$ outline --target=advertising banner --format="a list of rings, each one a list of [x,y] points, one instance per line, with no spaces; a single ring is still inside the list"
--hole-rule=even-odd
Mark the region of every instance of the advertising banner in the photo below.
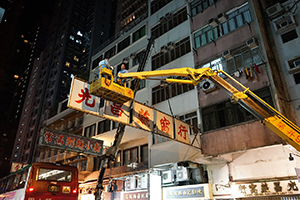
[[[176,140],[183,142],[187,144],[190,144],[189,137],[190,133],[190,129],[189,125],[185,123],[180,120],[176,119]]]
[[[43,128],[43,129],[40,135],[39,145],[42,146],[46,146],[48,147],[61,149],[74,152],[78,152],[97,156],[102,155],[103,149],[103,142],[104,141],[91,138],[76,135],[62,132],[55,130],[54,130],[47,128]]]
[[[100,98],[92,95],[90,93],[90,84],[87,83],[75,77],[74,77],[72,81],[69,99],[68,103],[68,107],[72,108],[73,109],[96,115],[99,115],[99,110]]]
[[[152,131],[153,129],[153,109],[140,103],[135,102],[134,104],[133,115],[133,126],[135,126],[139,128],[141,128],[145,130]]]
[[[130,114],[129,110],[130,102],[126,102],[125,104],[121,104],[108,101],[106,101],[105,109],[104,113],[104,117],[112,120],[115,121],[125,124],[129,124]]]
[[[157,130],[159,134],[166,135],[166,136],[171,138],[174,139],[174,133],[173,117],[161,112],[157,111],[156,112],[156,124]]]

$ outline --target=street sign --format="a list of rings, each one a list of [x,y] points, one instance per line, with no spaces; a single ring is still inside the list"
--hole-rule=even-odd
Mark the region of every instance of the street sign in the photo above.
[[[97,156],[102,155],[103,151],[103,142],[104,141],[91,138],[76,135],[59,131],[47,128],[43,128],[42,133],[41,131],[39,145],[54,148],[61,149],[74,152],[78,152]]]
[[[152,107],[148,106],[136,101],[133,102],[133,108],[131,113],[130,110],[130,101],[123,104],[116,103],[112,102],[106,100],[105,104],[100,107],[100,98],[96,96],[90,94],[90,84],[87,82],[76,77],[73,78],[70,91],[70,95],[68,103],[68,107],[77,110],[100,117],[106,119],[125,124],[129,126],[141,129],[152,132],[159,135],[179,142],[185,144],[198,148],[200,147],[192,144],[190,141],[190,125],[167,114],[157,110]],[[154,127],[156,127],[155,130],[157,131],[153,131]],[[132,121],[129,120],[132,118]]]

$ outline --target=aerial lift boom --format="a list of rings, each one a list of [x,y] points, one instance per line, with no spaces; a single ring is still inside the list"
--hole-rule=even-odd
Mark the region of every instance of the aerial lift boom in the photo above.
[[[227,91],[231,97],[231,100],[236,103],[238,103],[257,118],[265,125],[290,144],[300,152],[300,130],[298,126],[297,126],[268,104],[252,92],[225,72],[221,70],[217,70],[215,71],[210,68],[201,68],[197,69],[186,67],[185,68],[181,68],[165,70],[161,70],[138,72],[133,72],[121,74],[119,76],[120,79],[125,78],[149,79],[152,77],[173,76],[189,77],[189,80],[185,80],[173,78],[167,78],[163,80],[167,81],[165,82],[197,85],[201,81],[204,79],[209,79],[217,83]],[[218,74],[222,74],[231,80],[243,89],[242,92],[234,87]]]

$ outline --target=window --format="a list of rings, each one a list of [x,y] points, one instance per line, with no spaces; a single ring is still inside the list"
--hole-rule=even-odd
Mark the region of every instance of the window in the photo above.
[[[161,52],[157,54],[152,56],[151,60],[152,64],[152,70],[155,70],[168,63],[190,52],[191,51],[190,40],[188,36],[180,41],[175,43],[174,46],[174,48],[165,53],[163,52]]]
[[[151,29],[151,35],[156,38],[160,37],[160,36],[174,28],[183,22],[187,20],[187,12],[186,8],[183,8],[175,13],[170,15],[169,17],[163,17],[160,21],[160,23],[152,28]]]
[[[64,170],[48,169],[44,168],[40,168],[38,171],[38,176],[37,180],[42,181],[40,180],[53,181],[58,181],[71,182],[72,178],[72,172],[70,171]]]
[[[104,120],[100,122],[99,121],[98,128],[98,134],[104,133],[105,132],[110,131],[110,127],[111,121],[109,120]]]
[[[84,136],[87,137],[91,137],[95,136],[95,132],[96,124],[92,124],[94,125],[91,125],[85,128],[84,132]]]
[[[224,59],[222,64],[224,68],[224,72],[225,71],[230,74],[232,74],[239,69],[246,67],[254,67],[253,65],[254,63],[258,65],[258,64],[262,63],[262,59],[261,54],[258,47],[251,49],[250,49],[246,46],[245,46],[229,51],[232,57],[227,60]]]
[[[118,53],[130,45],[130,36],[127,37],[127,38],[122,41],[118,44]]]
[[[133,61],[133,66],[137,65],[138,64],[142,61],[144,55],[144,51],[139,52],[134,58]]]
[[[146,87],[146,81],[144,78],[143,80],[139,80],[140,84],[138,90],[142,89]],[[132,80],[130,82],[131,89],[132,88],[134,83],[136,79]],[[127,82],[127,87],[129,87],[128,83]]]
[[[145,80],[140,80],[140,83],[139,90],[145,88],[146,86],[146,80],[144,79]]]
[[[171,98],[189,91],[194,89],[194,86],[192,85],[186,84],[170,83],[172,84],[163,85],[159,85],[153,88],[152,89],[152,105],[156,104]],[[189,78],[185,78],[183,79],[187,79]],[[173,78],[175,78],[174,76]]]
[[[202,110],[203,130],[206,131],[214,130],[220,128],[233,125],[255,119],[255,117],[238,104],[232,104],[229,99],[227,101],[216,104],[202,108]],[[254,92],[256,94],[265,101],[269,104],[272,105],[272,99],[269,88],[267,87]]]
[[[116,48],[114,45],[111,49],[106,52],[105,53],[105,58],[109,58],[114,56],[116,53]],[[98,63],[97,64],[98,66]]]
[[[138,30],[137,31],[133,33],[133,42],[134,42],[143,37],[146,33],[146,27],[144,26]]]
[[[196,0],[192,2],[190,6],[191,8],[191,12],[193,17],[194,16],[199,13],[202,12],[210,6],[214,4],[215,4],[216,1],[214,0]]]
[[[294,30],[296,29],[292,30],[288,32],[281,35],[282,41],[284,43],[288,42],[294,39],[298,38],[298,36],[296,30]]]
[[[198,127],[197,112],[195,111],[181,116],[179,118],[180,120],[185,122],[185,123],[189,124],[194,127],[195,127],[197,131]],[[193,133],[191,132],[190,132],[191,134]]]
[[[206,27],[202,29],[194,34],[194,38],[195,48],[198,48],[205,45],[210,42],[213,41],[219,37],[220,37],[218,29],[218,27],[216,27],[206,26]]]
[[[300,84],[300,73],[295,73],[297,74],[293,74],[294,79],[295,83],[296,84]]]
[[[252,19],[250,13],[248,3],[246,3],[236,10],[228,14],[228,18],[225,22],[221,24],[221,31],[222,35],[224,35],[247,23],[251,22]]]
[[[123,153],[123,165],[128,165],[132,163],[137,163],[138,161],[138,147],[134,147],[134,148],[124,150]]]
[[[141,149],[140,161],[143,162],[148,162],[148,144],[144,145],[143,145],[140,147]]]
[[[151,2],[151,15],[158,11],[159,10],[173,0],[162,0],[164,1],[160,0],[155,0]]]

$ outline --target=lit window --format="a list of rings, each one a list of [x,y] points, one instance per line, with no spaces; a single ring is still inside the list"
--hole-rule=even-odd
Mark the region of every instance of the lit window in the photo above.
[[[14,75],[14,78],[17,79],[20,77],[18,75]]]
[[[78,62],[79,62],[79,58],[75,55],[73,59]]]
[[[75,39],[74,36],[70,35],[70,39],[73,40]]]
[[[70,62],[66,62],[65,66],[70,67]]]
[[[79,31],[78,30],[77,35],[78,35],[82,37],[84,35]]]

